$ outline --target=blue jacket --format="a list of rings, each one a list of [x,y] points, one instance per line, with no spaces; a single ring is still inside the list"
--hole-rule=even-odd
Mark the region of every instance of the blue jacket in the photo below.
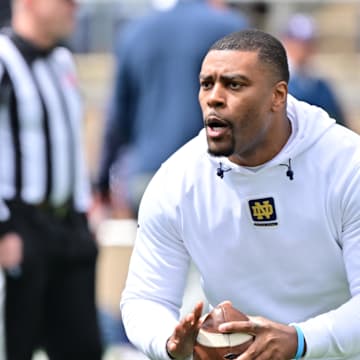
[[[202,60],[209,48],[215,41],[229,33],[247,28],[248,24],[247,19],[238,13],[213,8],[204,1],[187,1],[178,3],[171,11],[157,12],[132,22],[121,32],[116,54],[117,68],[114,92],[105,130],[98,182],[101,191],[107,191],[109,183],[109,170],[118,157],[119,151],[126,159],[126,171],[130,177],[137,174],[154,173],[165,159],[188,140],[197,134],[203,125],[198,98],[199,82],[198,77]]]
[[[295,72],[291,74],[289,84],[289,92],[298,99],[321,107],[328,112],[331,117],[335,119],[337,123],[345,126],[346,125],[343,112],[338,100],[335,95],[328,81],[322,78],[313,76],[313,75],[302,73],[300,74]]]

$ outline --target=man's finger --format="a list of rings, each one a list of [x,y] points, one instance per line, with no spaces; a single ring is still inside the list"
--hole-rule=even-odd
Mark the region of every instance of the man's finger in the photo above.
[[[195,305],[193,312],[194,316],[194,319],[196,323],[200,318],[202,314],[203,308],[203,302],[201,301],[199,302]]]
[[[232,322],[227,322],[219,325],[219,328],[218,328],[220,332],[245,332],[250,334],[255,335],[261,330],[261,324],[255,321],[230,321]]]

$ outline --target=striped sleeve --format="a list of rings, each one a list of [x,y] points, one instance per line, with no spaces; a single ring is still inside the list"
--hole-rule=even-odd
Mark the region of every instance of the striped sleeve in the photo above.
[[[1,62],[1,58],[0,60],[0,86],[1,86],[5,72],[5,69],[3,63]]]
[[[10,215],[9,209],[7,207],[5,203],[1,198],[0,201],[0,229],[1,227],[1,223],[6,221],[9,219]],[[1,94],[1,87],[5,72],[5,69],[3,64],[0,59],[0,96]],[[1,99],[1,95],[0,97]]]
[[[54,52],[54,56],[57,60],[60,63],[64,66],[68,68],[73,74],[74,75],[76,75],[76,65],[74,57],[71,51],[65,47],[57,47]]]
[[[8,208],[4,202],[4,201],[0,199],[0,222],[3,222],[8,220],[10,216],[10,213]]]

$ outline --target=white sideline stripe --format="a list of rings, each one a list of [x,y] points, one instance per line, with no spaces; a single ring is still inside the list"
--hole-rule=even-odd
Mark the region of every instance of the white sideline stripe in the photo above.
[[[252,339],[252,335],[244,333],[237,333],[225,334],[213,333],[200,329],[197,338],[197,342],[203,346],[212,347],[227,347],[240,345]]]
[[[96,236],[101,246],[133,246],[134,242],[136,236],[137,224],[136,220],[128,219],[120,219],[122,220],[114,219],[109,219],[103,221],[99,226],[97,231]]]

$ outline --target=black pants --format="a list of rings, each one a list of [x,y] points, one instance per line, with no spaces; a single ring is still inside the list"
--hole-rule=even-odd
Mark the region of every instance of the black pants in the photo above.
[[[70,211],[58,214],[49,208],[43,208],[17,203],[9,203],[12,215],[12,227],[22,237],[24,244],[24,258],[20,268],[20,275],[9,272],[6,277],[5,314],[5,328],[7,360],[30,360],[35,349],[40,347],[45,349],[51,360],[100,360],[102,354],[95,302],[95,270],[97,249],[84,215]]]

